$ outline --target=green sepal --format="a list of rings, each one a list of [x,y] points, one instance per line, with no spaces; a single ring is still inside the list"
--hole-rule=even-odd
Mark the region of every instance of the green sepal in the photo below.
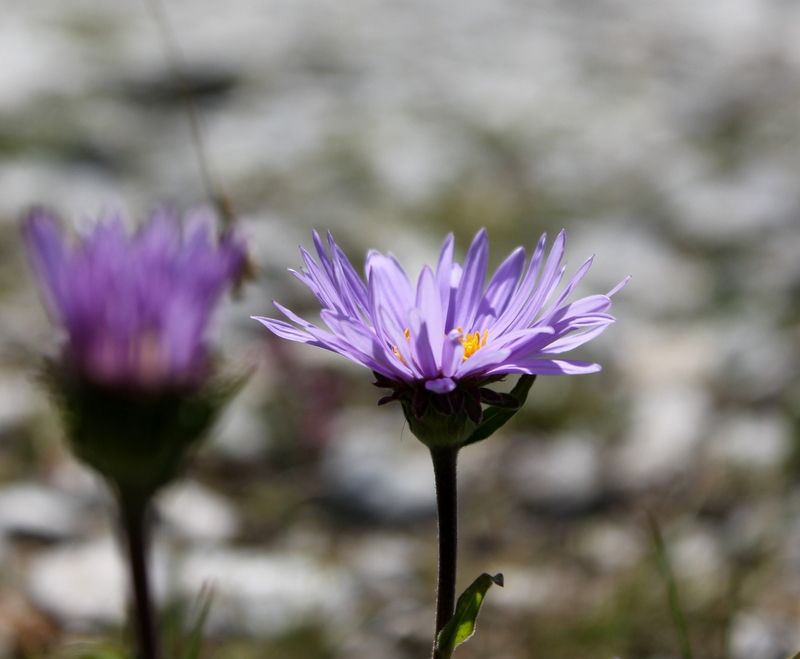
[[[536,378],[536,375],[522,374],[509,395],[516,399],[519,404],[515,409],[492,407],[484,411],[482,422],[462,444],[462,447],[482,441],[490,436],[509,421],[521,408],[527,399],[528,393]]]
[[[440,414],[432,405],[428,407],[421,419],[417,418],[411,406],[407,401],[401,400],[404,413],[410,431],[424,444],[431,449],[439,449],[450,447],[461,446],[464,440],[474,434],[476,426],[465,411],[458,414]]]
[[[456,647],[467,640],[474,634],[477,617],[487,590],[494,584],[502,587],[504,582],[502,573],[492,576],[487,573],[483,573],[462,593],[457,602],[454,616],[445,626],[438,635],[436,643],[436,650],[441,659],[450,659]]]
[[[149,389],[100,384],[79,376],[58,362],[48,362],[41,376],[60,412],[67,441],[77,457],[98,471],[115,486],[129,505],[142,505],[154,492],[177,476],[187,455],[209,431],[227,402],[234,396],[248,379],[249,374],[229,377],[212,376],[202,384]]]

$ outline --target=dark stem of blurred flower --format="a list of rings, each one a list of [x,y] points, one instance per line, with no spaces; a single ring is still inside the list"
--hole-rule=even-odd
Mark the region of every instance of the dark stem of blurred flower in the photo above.
[[[435,479],[437,501],[439,549],[436,620],[435,624],[436,638],[455,613],[457,558],[457,465],[458,447],[431,449]],[[435,647],[436,643],[434,640],[433,659],[439,659],[439,654]]]
[[[146,524],[150,498],[128,497],[121,493],[119,498],[124,532],[127,539],[129,564],[131,572],[135,615],[135,628],[138,639],[139,659],[159,659],[155,630],[153,609],[148,576],[147,561],[148,537]]]

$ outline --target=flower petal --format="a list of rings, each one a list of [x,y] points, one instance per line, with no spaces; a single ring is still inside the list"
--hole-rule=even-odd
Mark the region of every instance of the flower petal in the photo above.
[[[460,378],[464,378],[484,373],[493,369],[503,364],[508,358],[510,354],[510,350],[503,348],[493,348],[487,345],[483,347],[467,359],[462,361],[456,371],[455,377]]]
[[[540,313],[544,305],[554,292],[564,275],[565,268],[559,266],[563,257],[566,235],[562,229],[554,243],[546,262],[540,279],[537,283],[529,300],[525,304],[524,308],[511,327],[515,328],[529,327],[539,313]]]
[[[546,246],[546,234],[542,234],[530,262],[524,278],[503,314],[490,328],[494,333],[501,334],[508,330],[525,326],[521,323],[516,322],[526,305],[534,290],[542,263]]]
[[[497,270],[488,285],[479,306],[476,319],[471,329],[475,331],[482,331],[488,328],[487,320],[499,318],[508,306],[520,281],[525,262],[525,250],[520,247],[515,250],[501,265]]]
[[[599,364],[573,360],[547,359],[528,359],[501,366],[487,371],[487,375],[516,373],[536,375],[563,375],[586,374],[598,372],[603,369]]]
[[[444,376],[451,377],[454,375],[459,365],[463,361],[464,349],[461,339],[461,334],[456,328],[447,334],[443,343],[441,368]]]
[[[455,327],[461,327],[466,331],[471,331],[483,290],[488,262],[488,237],[485,229],[481,229],[476,235],[468,252],[455,300],[455,310],[454,323]]]
[[[625,286],[631,278],[631,276],[627,276],[608,293],[606,295],[610,298]]]
[[[385,310],[397,326],[405,329],[408,321],[408,313],[414,306],[415,294],[408,277],[392,255],[384,256],[372,251],[368,259],[367,272],[371,288],[374,288],[376,306]]]
[[[426,321],[418,310],[414,308],[410,315],[409,339],[412,349],[413,358],[424,378],[435,378],[439,373],[439,366],[435,356],[431,349],[431,344],[428,327]]]
[[[437,357],[441,357],[444,338],[444,321],[440,293],[434,274],[430,267],[426,265],[422,269],[417,287],[416,308],[420,315],[425,321],[432,354]]]
[[[594,255],[584,262],[572,277],[559,296],[553,301],[548,309],[542,314],[542,318],[547,318],[557,311],[562,304],[574,290],[588,270],[594,258]]]
[[[373,330],[357,320],[323,309],[321,316],[326,324],[338,338],[346,342],[352,349],[350,354],[359,356],[357,361],[372,369],[392,377],[407,376],[409,372],[405,366],[394,354],[390,354],[386,348],[378,339]]]
[[[454,390],[457,385],[450,377],[443,377],[432,380],[425,381],[425,388],[430,391],[437,394],[445,394]]]
[[[321,345],[313,337],[306,333],[283,321],[263,317],[251,316],[252,319],[260,322],[278,336],[290,340],[303,343],[309,343],[315,345]]]
[[[551,343],[539,351],[543,355],[552,354],[559,354],[573,349],[589,341],[599,335],[607,329],[611,322],[608,322],[579,333],[564,336]]]
[[[334,241],[330,232],[328,232],[328,243],[331,250],[337,271],[342,271],[343,278],[349,288],[351,296],[359,306],[362,312],[366,313],[368,306],[368,293],[365,285],[346,256]]]
[[[64,290],[64,285],[68,280],[69,256],[65,238],[59,224],[54,215],[42,209],[33,209],[24,223],[22,229],[33,267],[39,278],[41,292],[44,296],[50,312],[62,318],[69,313],[68,292]]]
[[[451,287],[451,279],[453,263],[454,235],[451,233],[446,237],[441,250],[436,272],[436,278],[438,287],[440,292],[441,304],[445,317],[447,316],[447,310],[450,301]]]

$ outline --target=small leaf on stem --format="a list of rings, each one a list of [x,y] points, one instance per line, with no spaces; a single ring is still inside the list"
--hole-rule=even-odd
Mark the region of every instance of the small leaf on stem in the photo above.
[[[439,634],[436,645],[436,650],[441,659],[450,659],[455,648],[468,639],[474,634],[477,617],[487,590],[494,584],[502,587],[504,583],[503,574],[498,574],[493,576],[483,572],[462,594],[457,601],[455,614]]]
[[[512,418],[521,408],[527,399],[528,393],[536,377],[535,375],[521,375],[516,384],[508,396],[513,397],[518,403],[515,409],[511,409],[496,407],[491,407],[483,413],[483,420],[469,438],[463,443],[462,447],[481,441],[489,437]]]

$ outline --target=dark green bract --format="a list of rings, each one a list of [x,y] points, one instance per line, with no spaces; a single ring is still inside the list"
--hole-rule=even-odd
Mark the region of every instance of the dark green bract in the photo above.
[[[464,405],[462,410],[447,414],[438,410],[436,404],[426,404],[421,412],[415,408],[415,400],[413,396],[406,395],[397,398],[401,403],[410,430],[420,441],[431,449],[439,449],[449,447],[463,447],[486,439],[509,421],[521,408],[527,399],[528,393],[536,378],[536,375],[521,375],[510,394],[495,394],[497,403],[489,403],[488,407],[477,416]],[[464,401],[471,401],[471,396],[462,396]],[[485,396],[486,388],[479,391]],[[479,423],[474,422],[476,418],[480,419]],[[429,398],[435,400],[435,394]],[[474,405],[481,405],[476,401]]]
[[[207,434],[225,404],[246,380],[242,377],[193,387],[154,389],[109,386],[78,377],[59,365],[49,364],[45,372],[44,379],[60,411],[67,440],[76,456],[94,468],[115,485],[128,498],[143,501],[178,475],[186,454]]]
[[[460,446],[473,434],[478,426],[472,422],[466,412],[455,414],[442,414],[431,406],[427,409],[422,417],[418,419],[411,410],[409,405],[403,401],[403,410],[411,432],[424,444],[431,449]]]

